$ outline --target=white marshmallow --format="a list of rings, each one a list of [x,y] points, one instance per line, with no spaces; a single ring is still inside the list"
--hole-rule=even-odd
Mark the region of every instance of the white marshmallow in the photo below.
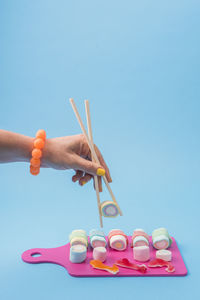
[[[150,257],[150,250],[148,246],[137,246],[139,247],[134,247],[133,250],[133,255],[135,260],[143,262],[148,261]]]
[[[101,260],[99,261],[104,262],[106,260],[107,252],[105,247],[95,247],[93,250],[93,259],[96,260]]]
[[[157,250],[156,253],[156,258],[162,259],[166,261],[171,261],[172,257],[172,252],[168,250],[163,249],[161,250]]]
[[[86,259],[87,255],[87,250],[86,246],[82,245],[75,245],[71,246],[70,250],[70,254],[69,259],[72,263],[81,263]]]

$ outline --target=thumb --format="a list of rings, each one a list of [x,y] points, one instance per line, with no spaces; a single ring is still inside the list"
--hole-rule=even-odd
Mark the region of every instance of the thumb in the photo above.
[[[104,176],[105,175],[105,171],[103,167],[97,163],[90,161],[81,157],[77,155],[75,155],[73,161],[73,163],[72,168],[74,169],[83,171],[92,175]]]

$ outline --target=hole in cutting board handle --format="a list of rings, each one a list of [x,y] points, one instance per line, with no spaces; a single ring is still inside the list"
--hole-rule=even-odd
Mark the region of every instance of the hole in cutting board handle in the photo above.
[[[35,252],[30,255],[33,257],[37,257],[41,256],[41,253],[37,252]]]

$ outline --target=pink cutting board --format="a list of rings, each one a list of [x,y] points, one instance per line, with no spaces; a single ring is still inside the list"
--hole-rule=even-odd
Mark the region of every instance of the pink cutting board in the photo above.
[[[187,275],[187,270],[179,250],[176,242],[173,237],[173,242],[170,248],[172,252],[172,263],[176,269],[174,273],[169,273],[165,271],[166,267],[158,268],[148,268],[147,272],[143,274],[137,271],[120,267],[119,268],[119,272],[115,275],[114,275],[102,270],[93,269],[89,263],[92,258],[92,249],[89,245],[85,262],[78,264],[74,264],[69,261],[69,255],[70,245],[69,243],[63,246],[55,248],[36,248],[25,251],[22,255],[22,259],[24,262],[36,264],[37,263],[52,263],[60,265],[64,267],[68,272],[71,276],[86,277],[97,277],[126,276],[183,276]],[[129,244],[127,249],[123,251],[117,251],[107,247],[107,258],[105,264],[112,266],[116,260],[123,258],[128,258],[132,262],[136,262],[133,258],[133,248],[130,247],[131,237],[128,237],[129,241]],[[150,260],[155,258],[155,254],[156,250],[152,247],[152,243],[150,243]],[[35,255],[41,255],[39,256],[33,256]],[[148,265],[148,262],[144,264]],[[150,238],[150,242],[152,241]]]

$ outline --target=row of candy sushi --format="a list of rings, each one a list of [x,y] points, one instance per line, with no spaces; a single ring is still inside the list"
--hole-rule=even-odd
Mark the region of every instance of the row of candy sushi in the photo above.
[[[126,234],[121,230],[117,229],[113,229],[108,233],[108,238],[109,246],[114,249],[119,250],[126,250],[128,243],[128,239]],[[158,228],[152,232],[152,241],[154,248],[159,249],[166,249],[172,244],[172,240],[166,228]],[[90,245],[94,248],[99,246],[106,247],[107,242],[104,233],[100,230],[92,229],[89,234],[90,241]],[[135,229],[132,236],[132,247],[138,246],[149,245],[149,235],[142,229]],[[81,230],[75,230],[70,234],[69,238],[71,246],[79,244],[85,245],[87,248],[88,244],[88,239],[87,235],[85,231],[80,229]]]
[[[86,232],[83,230],[73,230],[69,237],[70,243],[70,262],[81,262],[85,260],[87,255],[88,238]],[[132,239],[132,243],[134,258],[139,261],[145,261],[149,259],[150,252],[149,247],[149,237],[147,233],[142,229],[136,229],[133,233]],[[107,243],[103,231],[94,229],[89,232],[90,241],[90,245],[94,248],[93,253],[93,258],[103,261],[106,259],[106,247]],[[108,237],[108,242],[110,247],[116,250],[121,251],[125,250],[128,245],[128,239],[122,230],[114,229],[109,232]],[[166,249],[172,244],[172,240],[168,232],[165,228],[160,228],[153,231],[152,235],[152,239],[154,248],[161,250]],[[158,252],[158,256],[161,255],[170,255],[166,251],[164,252]]]

